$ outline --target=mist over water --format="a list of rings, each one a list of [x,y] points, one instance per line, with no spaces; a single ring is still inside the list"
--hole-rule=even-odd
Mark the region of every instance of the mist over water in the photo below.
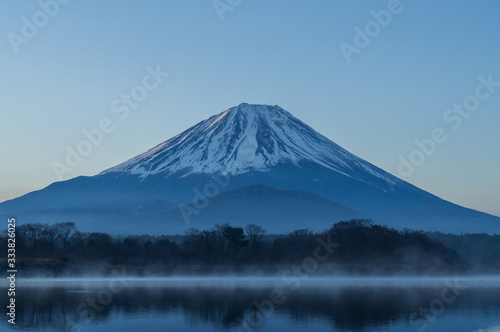
[[[278,329],[288,331],[497,331],[500,324],[500,276],[446,277],[329,277],[292,278],[251,276],[243,277],[232,276],[149,278],[138,278],[121,276],[115,278],[19,279],[16,295],[17,311],[16,330],[31,331],[163,331],[274,331]],[[4,319],[0,324],[0,330],[14,330]],[[2,297],[2,304],[6,304],[6,298]]]
[[[161,277],[154,276],[148,277],[139,277],[116,273],[114,277],[78,277],[56,278],[39,277],[23,279],[18,279],[18,285],[28,287],[52,287],[63,286],[67,288],[75,287],[84,288],[106,287],[111,282],[119,281],[125,283],[127,287],[209,287],[213,286],[225,288],[236,287],[261,288],[274,287],[281,287],[286,288],[296,284],[300,287],[344,287],[348,286],[365,287],[382,287],[386,286],[397,287],[440,287],[446,282],[455,281],[461,285],[469,287],[500,287],[500,275],[468,276],[356,276],[349,275],[331,276],[309,276],[287,275],[283,274],[272,276],[251,275],[243,276],[239,275],[229,276],[224,275],[202,276],[183,276]]]

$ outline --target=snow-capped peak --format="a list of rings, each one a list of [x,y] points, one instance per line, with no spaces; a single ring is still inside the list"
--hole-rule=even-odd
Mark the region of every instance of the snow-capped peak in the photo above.
[[[242,103],[199,123],[176,136],[140,155],[101,173],[124,172],[137,175],[143,178],[160,173],[168,176],[182,171],[184,176],[191,173],[206,173],[241,174],[252,170],[265,171],[280,163],[291,163],[298,166],[301,161],[310,161],[331,169],[353,178],[360,171],[382,179],[392,185],[397,179],[345,150],[317,132],[278,106],[246,104]]]

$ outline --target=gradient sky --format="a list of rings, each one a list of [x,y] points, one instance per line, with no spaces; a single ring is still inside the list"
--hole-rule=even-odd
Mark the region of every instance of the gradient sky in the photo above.
[[[1,62],[0,93],[0,202],[49,185],[58,179],[51,166],[53,161],[65,162],[66,146],[75,147],[84,137],[81,130],[96,128],[102,118],[112,118],[116,127],[66,179],[81,175],[93,175],[143,152],[205,118],[242,102],[279,105],[349,151],[398,176],[399,155],[407,157],[416,147],[414,140],[429,138],[434,128],[442,128],[448,137],[406,181],[455,203],[500,216],[500,88],[494,92],[455,130],[442,119],[445,111],[474,93],[480,76],[492,75],[494,81],[500,81],[500,2],[403,0],[387,25],[374,34],[369,44],[347,62],[339,45],[343,42],[354,45],[355,27],[362,29],[374,19],[369,12],[387,9],[391,1],[352,1],[244,0],[224,13],[221,21],[212,0],[118,1],[69,1],[44,23],[40,2],[9,0],[0,4],[0,56]],[[111,102],[142,82],[147,66],[158,66],[170,74],[126,119],[120,120],[111,110]],[[22,37],[24,21],[34,22],[33,15],[42,26],[15,51],[9,38],[16,34]]]

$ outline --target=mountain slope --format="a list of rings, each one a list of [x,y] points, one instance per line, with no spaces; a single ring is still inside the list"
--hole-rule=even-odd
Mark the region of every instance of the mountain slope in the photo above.
[[[300,192],[322,197],[324,205],[335,204],[393,227],[443,231],[452,233],[469,232],[500,233],[500,218],[452,204],[414,186],[353,155],[317,132],[278,106],[241,104],[205,120],[142,154],[92,177],[81,177],[53,184],[44,189],[0,204],[0,216],[16,216],[27,222],[50,222],[74,220],[90,227],[113,229],[119,232],[138,221],[166,232],[178,229],[179,206],[191,205],[208,197],[216,197],[214,204],[201,211],[199,219],[201,225],[214,217],[228,215],[237,201],[241,211],[251,211],[266,204],[260,197],[264,192],[255,191],[255,185],[288,192],[289,206],[300,206],[310,214],[301,228],[326,228],[337,219],[333,214],[330,223],[324,218],[326,209],[316,210],[298,203],[296,193]],[[262,220],[264,226],[289,225],[290,215],[276,213]],[[246,202],[223,195],[231,191],[233,196],[238,190],[255,196]],[[237,224],[248,220],[243,216],[233,215],[230,220]]]
[[[204,228],[208,228],[217,223],[228,223],[238,226],[244,226],[250,223],[265,225],[267,230],[272,233],[285,233],[293,229],[309,228],[320,230],[327,228],[334,222],[365,217],[361,214],[317,195],[305,192],[272,189],[267,187],[257,185],[237,189],[222,193],[215,196],[207,197],[201,200],[171,211],[164,215],[164,219],[179,224]],[[276,224],[276,220],[285,220]]]
[[[169,140],[138,156],[117,166],[104,171],[101,175],[112,173],[127,173],[144,178],[151,175],[162,174],[168,176],[182,171],[184,176],[195,173],[218,173],[235,175],[254,170],[265,171],[281,163],[289,163],[296,165],[305,160],[315,163],[347,176],[363,181],[368,179],[366,175],[375,176],[392,185],[410,188],[402,181],[350,153],[317,132],[278,106],[260,105],[251,105],[243,103],[220,114],[210,117]]]

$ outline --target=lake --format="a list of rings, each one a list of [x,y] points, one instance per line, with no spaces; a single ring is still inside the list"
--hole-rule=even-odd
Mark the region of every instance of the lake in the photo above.
[[[487,332],[500,331],[500,277],[371,277],[301,278],[263,277],[223,277],[130,278],[117,276],[113,278],[93,279],[19,279],[16,289],[16,326],[8,324],[6,314],[0,323],[0,330],[5,331],[173,331],[398,331],[468,331]],[[8,303],[5,294],[2,298],[4,306]]]

